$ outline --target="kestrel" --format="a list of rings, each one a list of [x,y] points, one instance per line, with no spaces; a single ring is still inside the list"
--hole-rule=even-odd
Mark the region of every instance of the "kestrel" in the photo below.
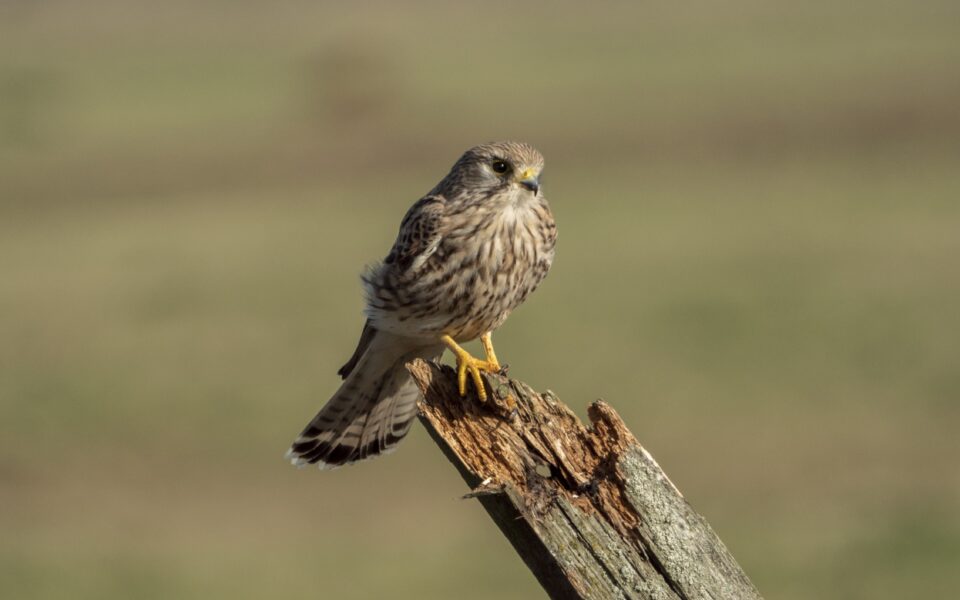
[[[296,465],[315,464],[325,470],[391,452],[409,430],[416,413],[417,388],[404,365],[414,358],[436,360],[449,348],[456,358],[460,396],[466,396],[468,373],[482,402],[487,398],[481,373],[501,371],[490,336],[541,282],[552,264],[557,231],[549,206],[539,187],[544,162],[541,154],[527,143],[499,142],[477,146],[465,152],[441,181],[409,209],[402,221],[396,241],[384,260],[368,269],[363,276],[367,319],[354,354],[338,373],[345,381],[294,442],[286,455]],[[480,337],[486,356],[485,361],[471,356],[460,344]]]

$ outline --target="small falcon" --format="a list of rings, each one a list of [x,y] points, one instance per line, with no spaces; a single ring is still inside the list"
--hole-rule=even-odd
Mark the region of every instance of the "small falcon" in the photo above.
[[[539,183],[544,164],[541,154],[528,144],[507,141],[479,145],[465,152],[438,185],[411,207],[402,220],[396,241],[384,260],[368,269],[363,276],[367,320],[352,358],[338,371],[344,382],[292,444],[286,456],[296,465],[314,464],[325,470],[390,452],[408,432],[415,417],[419,391],[404,365],[417,357],[435,361],[448,348],[456,358],[460,395],[466,395],[468,375],[481,402],[487,399],[481,372],[497,372],[501,369],[490,336],[544,279],[553,261],[557,232],[555,222]],[[482,360],[471,355],[459,344],[480,338],[486,356]]]

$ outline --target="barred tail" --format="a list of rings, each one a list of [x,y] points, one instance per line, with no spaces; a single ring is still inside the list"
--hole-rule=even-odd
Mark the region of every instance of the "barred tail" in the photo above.
[[[416,415],[416,401],[419,391],[404,365],[415,358],[435,359],[442,355],[443,345],[426,347],[414,345],[411,340],[377,331],[367,343],[362,356],[358,357],[342,385],[292,444],[286,455],[294,465],[316,464],[322,469],[334,468],[392,451],[409,430]]]

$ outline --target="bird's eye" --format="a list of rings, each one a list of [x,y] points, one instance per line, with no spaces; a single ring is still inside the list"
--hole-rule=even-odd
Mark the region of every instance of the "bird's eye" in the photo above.
[[[507,162],[502,160],[496,160],[491,163],[492,170],[499,174],[505,173],[509,170],[509,166]]]

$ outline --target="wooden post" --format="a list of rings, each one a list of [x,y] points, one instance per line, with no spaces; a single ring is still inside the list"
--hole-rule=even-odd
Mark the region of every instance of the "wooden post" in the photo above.
[[[489,400],[481,406],[474,395],[464,400],[457,394],[455,374],[451,368],[419,360],[407,366],[423,393],[418,415],[430,434],[473,490],[465,497],[477,497],[552,599],[761,599],[758,592],[708,524],[690,505],[609,405],[599,400],[587,409],[592,424],[589,429],[549,391],[539,395],[527,385],[500,375],[487,376]]]

